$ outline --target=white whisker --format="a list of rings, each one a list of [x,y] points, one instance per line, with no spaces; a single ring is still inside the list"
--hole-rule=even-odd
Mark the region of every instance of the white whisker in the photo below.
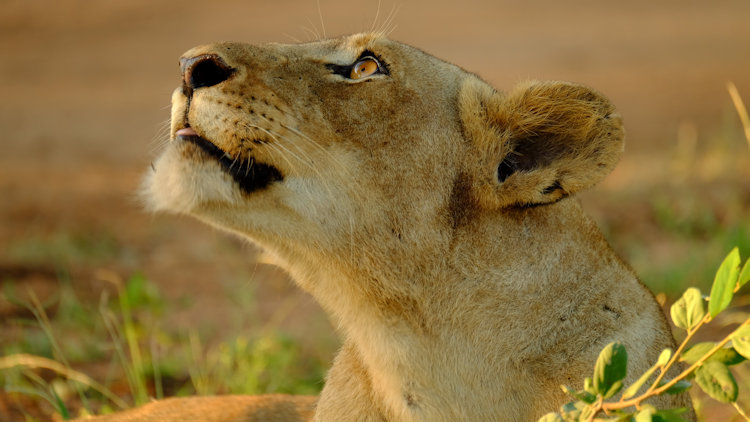
[[[322,35],[323,35],[323,39],[327,38],[325,26],[320,3],[320,0],[316,0],[317,4],[318,13],[321,25]]]
[[[301,26],[303,27],[299,27],[307,34],[308,38],[308,41],[316,39],[315,32],[306,26]]]
[[[168,144],[170,140],[170,131],[171,127],[170,120],[168,119],[160,123],[156,133],[149,142],[150,146],[150,154],[154,155],[164,148],[164,146]]]
[[[319,144],[314,140],[300,131],[295,128],[290,126],[283,123],[279,123],[283,128],[289,130],[311,146],[327,156],[327,157],[331,162],[339,167],[343,171],[350,175],[347,167],[342,163],[329,151]]]
[[[277,141],[277,143],[269,143],[265,145],[269,147],[269,153],[274,152],[289,164],[291,168],[295,167],[294,163],[287,157],[287,154],[294,156],[294,154],[292,154]],[[314,199],[312,192],[308,190],[305,190],[304,193],[308,198],[309,200],[308,204],[313,207],[317,207],[317,203]]]
[[[247,178],[251,169],[253,164],[254,164],[254,159],[251,157],[248,161],[247,159],[247,164],[245,173],[245,177]]]
[[[296,153],[287,148],[281,140],[279,135],[267,129],[254,125],[247,125],[251,127],[262,131],[272,138],[276,142],[267,144],[282,150],[287,154],[282,153],[282,151],[278,151],[285,160],[293,167],[294,166],[286,155],[289,155],[300,163],[303,164],[319,177],[318,178],[323,184],[330,197],[334,197],[333,192],[330,187],[325,178],[309,159],[304,158]],[[289,143],[289,145],[294,146],[300,153],[304,154],[303,150],[293,143]]]
[[[300,43],[301,45],[302,41],[301,40],[287,33],[282,34],[296,43]]]
[[[231,170],[240,158],[242,152],[240,151],[238,151],[229,167]]]
[[[382,0],[378,0],[377,6],[376,13],[370,28],[370,32],[376,32],[375,30],[379,16],[381,8],[382,2]]]
[[[400,6],[393,4],[387,17],[381,26],[378,32],[386,36],[390,35],[395,30],[397,26],[394,22],[397,14],[400,8]]]
[[[307,22],[312,26],[311,31],[315,38],[315,41],[317,41],[321,40],[321,36],[314,24],[309,18],[306,18]]]

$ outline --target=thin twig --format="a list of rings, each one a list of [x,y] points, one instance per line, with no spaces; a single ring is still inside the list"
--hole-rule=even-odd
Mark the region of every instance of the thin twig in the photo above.
[[[659,395],[665,392],[677,383],[688,376],[731,340],[732,335],[744,326],[750,325],[750,317],[734,331],[717,344],[708,352],[679,375],[660,387],[649,391],[638,397],[627,401],[610,403],[604,403],[600,409],[605,411],[620,409],[638,405],[641,402],[653,396]]]
[[[686,337],[675,352],[673,354],[671,358],[668,362],[662,369],[656,379],[644,394],[648,394],[656,389],[661,381],[666,375],[668,371],[679,358],[682,352],[697,331],[711,319],[709,314],[708,314],[691,330],[689,330]]]
[[[744,411],[739,405],[736,401],[734,402],[732,402],[732,404],[736,410],[746,421],[750,421],[750,419]]]

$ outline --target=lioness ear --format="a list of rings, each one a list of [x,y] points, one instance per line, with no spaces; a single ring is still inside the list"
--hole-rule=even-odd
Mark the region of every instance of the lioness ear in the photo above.
[[[476,178],[480,203],[489,207],[540,205],[553,202],[594,185],[612,171],[624,149],[624,134],[621,119],[610,102],[600,94],[583,86],[561,82],[530,82],[519,85],[505,96],[478,79],[470,78],[463,85],[459,100],[461,119],[466,134],[477,148],[482,174]]]

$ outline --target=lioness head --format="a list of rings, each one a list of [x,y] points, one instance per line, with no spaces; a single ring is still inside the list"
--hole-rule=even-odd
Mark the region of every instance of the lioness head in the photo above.
[[[332,314],[344,334],[344,345],[333,366],[316,409],[316,420],[414,420],[499,420],[515,414],[515,420],[534,420],[566,399],[558,386],[584,377],[602,346],[611,341],[642,345],[628,358],[633,375],[646,370],[663,348],[672,345],[668,327],[656,302],[610,249],[597,229],[569,196],[595,184],[613,169],[623,149],[622,123],[609,101],[593,90],[565,82],[526,82],[503,94],[474,75],[412,47],[372,34],[359,35],[299,45],[222,43],[190,49],[180,60],[184,82],[173,93],[171,140],[144,185],[154,209],[186,213],[254,240],[278,258],[282,266]]]
[[[376,268],[389,257],[400,256],[393,272],[428,255],[440,256],[458,230],[482,218],[524,208],[549,205],[596,183],[612,170],[624,146],[620,119],[604,96],[582,86],[560,82],[527,82],[503,94],[472,74],[414,48],[373,34],[358,35],[300,45],[223,43],[193,48],[180,59],[184,83],[172,93],[171,141],[154,166],[145,186],[153,208],[191,214],[212,224],[250,237],[281,258],[304,286],[310,272],[334,262],[346,267]]]

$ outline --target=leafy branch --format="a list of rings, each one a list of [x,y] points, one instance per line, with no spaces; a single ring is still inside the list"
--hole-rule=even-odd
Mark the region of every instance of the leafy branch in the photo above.
[[[745,420],[750,421],[744,410],[737,404],[738,386],[729,368],[750,358],[750,316],[733,331],[719,342],[704,342],[688,346],[698,330],[712,321],[729,306],[734,294],[750,281],[750,258],[740,270],[741,261],[738,248],[734,248],[721,264],[716,274],[709,298],[704,298],[698,288],[689,288],[670,309],[671,318],[677,327],[686,330],[687,335],[674,353],[669,349],[663,350],[655,363],[636,381],[627,387],[617,400],[612,398],[622,390],[627,370],[627,353],[624,345],[618,342],[611,343],[604,348],[598,357],[592,378],[585,378],[583,390],[574,390],[566,386],[561,387],[575,399],[561,407],[560,412],[544,415],[538,422],[583,421],[659,421],[674,422],[683,420],[681,416],[687,409],[658,409],[644,401],[659,395],[683,393],[692,386],[691,379],[713,399],[726,403],[730,403]],[[690,365],[673,378],[664,380],[678,362]],[[651,378],[655,378],[646,390],[638,394]]]

